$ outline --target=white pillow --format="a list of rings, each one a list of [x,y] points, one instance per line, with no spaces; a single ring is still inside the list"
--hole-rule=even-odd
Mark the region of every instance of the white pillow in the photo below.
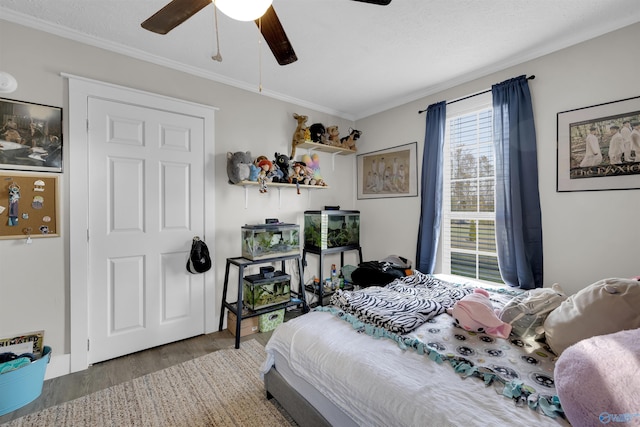
[[[624,330],[640,328],[640,282],[635,280],[615,278],[601,280],[588,286],[568,298],[547,316],[544,325],[547,343],[558,356],[568,347],[584,339],[595,336],[613,333]]]

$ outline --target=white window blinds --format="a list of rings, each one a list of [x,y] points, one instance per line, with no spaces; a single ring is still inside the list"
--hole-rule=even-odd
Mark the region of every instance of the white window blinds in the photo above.
[[[493,143],[491,95],[490,93],[453,104],[447,107],[447,120],[445,136],[443,178],[443,269],[449,273],[494,282],[502,283],[498,266],[495,239],[495,163]]]

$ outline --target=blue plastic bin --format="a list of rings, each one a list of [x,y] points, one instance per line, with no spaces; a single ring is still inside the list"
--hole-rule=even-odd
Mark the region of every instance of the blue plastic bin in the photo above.
[[[23,367],[0,375],[0,415],[6,414],[22,407],[39,397],[42,391],[46,368],[51,356],[51,347],[45,346],[41,358]]]

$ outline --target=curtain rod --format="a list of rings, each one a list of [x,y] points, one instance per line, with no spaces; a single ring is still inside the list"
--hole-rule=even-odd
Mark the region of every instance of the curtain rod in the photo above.
[[[461,98],[450,101],[446,103],[448,105],[454,103],[474,97],[480,95],[490,92],[491,92],[491,88],[487,90],[483,91],[475,94],[466,96]],[[530,75],[532,76],[527,77],[527,80],[531,80],[535,79],[535,75]],[[427,111],[427,109],[422,110],[418,111],[418,114],[421,114]]]

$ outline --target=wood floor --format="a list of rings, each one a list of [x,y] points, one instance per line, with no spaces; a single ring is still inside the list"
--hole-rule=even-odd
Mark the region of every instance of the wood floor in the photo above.
[[[199,357],[218,350],[235,347],[235,338],[228,330],[224,331],[203,335],[150,349],[93,365],[86,370],[51,379],[44,382],[42,393],[35,401],[13,412],[0,416],[0,424],[7,422],[25,415],[34,412],[69,401],[94,392],[141,376],[159,370]],[[270,337],[272,332],[255,333],[241,338],[241,342],[254,338],[264,346]]]

